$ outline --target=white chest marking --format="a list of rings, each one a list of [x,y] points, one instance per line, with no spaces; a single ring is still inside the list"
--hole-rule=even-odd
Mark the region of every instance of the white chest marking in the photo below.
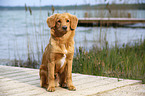
[[[67,50],[63,51],[66,53],[64,54],[67,54]]]
[[[68,50],[65,50],[65,54],[64,55],[60,61],[61,63],[61,67],[59,68],[62,68],[65,62],[67,51]]]
[[[64,55],[60,61],[61,63],[61,67],[59,68],[63,67],[63,66],[65,62],[66,56],[64,53]]]

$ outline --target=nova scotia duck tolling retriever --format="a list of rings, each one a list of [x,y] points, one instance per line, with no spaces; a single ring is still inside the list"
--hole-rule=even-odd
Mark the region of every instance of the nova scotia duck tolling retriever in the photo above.
[[[42,60],[42,64],[40,66],[40,72],[39,70],[40,78],[40,83],[41,87],[48,89],[46,90],[52,92],[55,91],[55,86],[58,86],[59,83],[60,87],[68,88],[70,90],[75,91],[76,89],[72,82],[72,66],[74,51],[74,40],[75,30],[77,26],[78,21],[77,17],[68,13],[64,13],[62,14],[55,14],[47,18],[47,23],[49,28],[51,28],[51,32],[50,30],[51,35],[50,37],[49,44],[47,45],[43,54]]]

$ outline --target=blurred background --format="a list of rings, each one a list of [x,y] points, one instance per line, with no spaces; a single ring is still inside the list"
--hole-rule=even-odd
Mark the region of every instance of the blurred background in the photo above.
[[[50,30],[47,25],[46,21],[47,17],[56,13],[62,13],[67,12],[77,16],[79,18],[133,18],[138,19],[145,20],[145,0],[0,0],[0,54],[0,65],[6,65],[23,67],[38,68],[41,63],[42,55],[45,48],[49,41],[50,34]],[[88,74],[121,77],[126,78],[141,79],[144,83],[145,73],[144,69],[145,65],[145,23],[140,22],[140,23],[123,24],[119,25],[118,24],[112,25],[105,25],[97,24],[89,26],[85,25],[78,25],[75,36],[75,51],[73,67],[73,72]]]

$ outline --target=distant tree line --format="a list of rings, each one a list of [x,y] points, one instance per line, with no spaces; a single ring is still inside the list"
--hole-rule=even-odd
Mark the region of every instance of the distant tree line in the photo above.
[[[42,10],[51,10],[52,8],[53,7],[56,9],[54,10],[91,10],[95,9],[95,10],[99,9],[103,9],[108,8],[112,10],[117,9],[140,9],[145,10],[145,3],[143,4],[106,4],[92,5],[88,4],[84,5],[73,5],[69,6],[71,5],[67,6],[42,6],[41,9]],[[0,6],[0,10],[25,10],[25,6],[17,6],[13,7],[5,6]],[[34,10],[39,10],[40,8],[41,7],[37,7],[31,6],[31,9]]]

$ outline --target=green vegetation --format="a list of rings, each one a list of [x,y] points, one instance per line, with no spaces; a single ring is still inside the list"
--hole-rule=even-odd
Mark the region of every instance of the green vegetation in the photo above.
[[[100,49],[96,47],[94,47],[88,51],[84,51],[86,50],[80,47],[79,49],[78,49],[76,57],[74,57],[73,66],[73,71],[74,73],[78,73],[94,75],[106,76],[113,77],[123,78],[134,79],[138,79],[142,80],[143,83],[145,83],[145,45],[145,39],[144,41],[140,40],[139,42],[131,45],[129,44],[124,45],[120,48],[116,46],[116,47],[109,49],[107,44],[103,49]]]

